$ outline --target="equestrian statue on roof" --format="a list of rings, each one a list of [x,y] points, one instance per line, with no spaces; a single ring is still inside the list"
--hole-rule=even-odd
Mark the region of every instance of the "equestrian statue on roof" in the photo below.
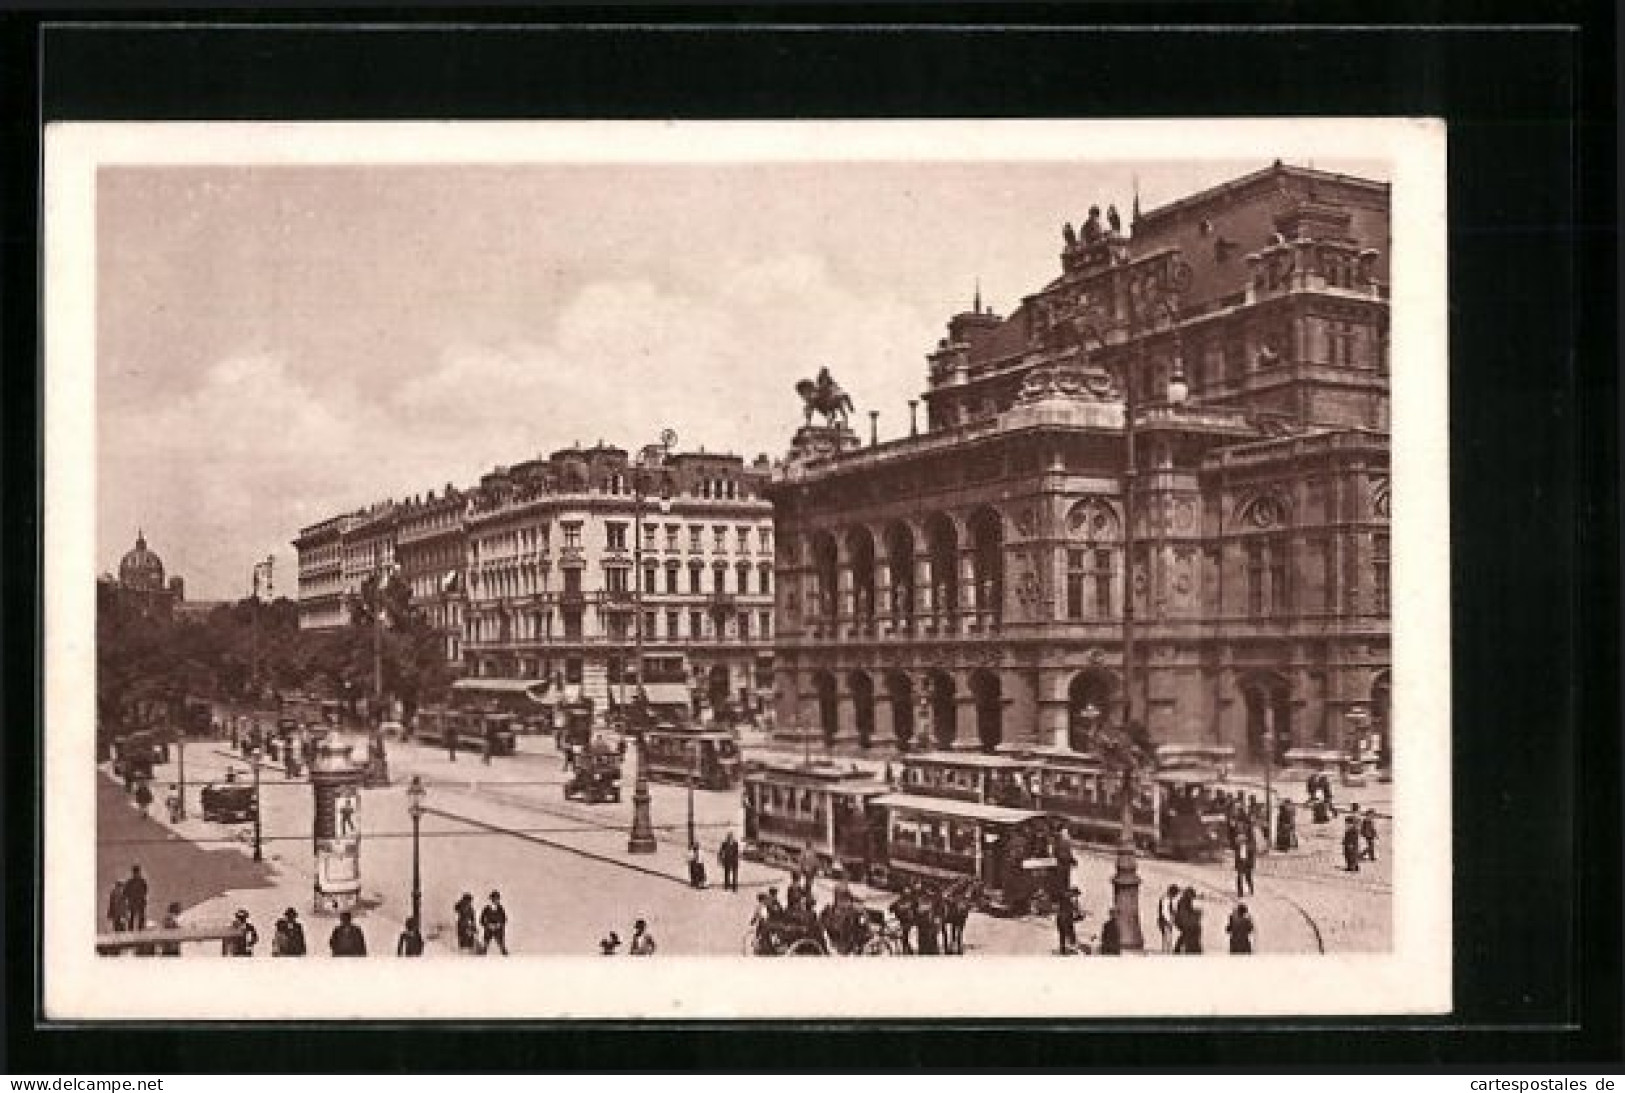
[[[815,380],[801,379],[794,387],[803,400],[806,426],[810,426],[815,412],[824,415],[828,426],[846,427],[853,405],[849,395],[833,379],[827,367],[821,367]]]

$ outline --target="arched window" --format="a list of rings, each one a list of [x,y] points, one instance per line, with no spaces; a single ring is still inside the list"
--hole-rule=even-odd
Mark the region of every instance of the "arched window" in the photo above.
[[[1102,498],[1085,498],[1073,506],[1068,517],[1069,541],[1067,552],[1067,618],[1076,620],[1112,618],[1120,607],[1114,590],[1120,565],[1122,542],[1121,522],[1114,508]]]

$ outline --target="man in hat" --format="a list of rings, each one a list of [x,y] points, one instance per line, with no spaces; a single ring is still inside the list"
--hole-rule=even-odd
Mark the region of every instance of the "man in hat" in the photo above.
[[[304,956],[307,952],[306,940],[302,924],[298,920],[297,910],[289,906],[276,924],[273,939],[273,956]]]
[[[1344,871],[1359,872],[1360,842],[1360,834],[1357,817],[1351,813],[1346,818],[1342,842],[1345,864]]]
[[[1371,862],[1376,862],[1376,842],[1377,838],[1376,815],[1374,809],[1367,808],[1360,823],[1360,834],[1365,846],[1360,857]]]
[[[249,912],[245,909],[239,909],[235,914],[231,932],[222,942],[222,956],[251,957],[258,940],[257,932],[250,919]]]
[[[134,931],[146,928],[146,917],[145,913],[148,896],[148,886],[139,865],[132,865],[131,875],[125,882],[124,887],[128,927]]]
[[[1071,955],[1077,951],[1076,924],[1083,916],[1079,903],[1081,892],[1076,886],[1070,886],[1059,901],[1056,918],[1060,955]]]
[[[491,891],[488,904],[481,912],[479,921],[482,930],[481,955],[487,954],[493,942],[504,956],[509,955],[505,942],[506,927],[508,920],[507,913],[501,902],[500,891]]]
[[[723,888],[728,891],[738,891],[738,872],[740,856],[740,846],[731,829],[727,833],[718,851],[718,858],[723,877]]]
[[[353,921],[352,913],[347,910],[339,913],[339,922],[330,935],[330,954],[334,957],[363,957],[368,955],[364,933]]]

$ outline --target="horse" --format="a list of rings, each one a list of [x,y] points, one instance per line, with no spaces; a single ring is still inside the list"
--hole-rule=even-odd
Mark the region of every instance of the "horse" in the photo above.
[[[944,909],[943,924],[944,953],[956,955],[964,955],[964,930],[969,915],[980,903],[983,897],[983,887],[980,881],[974,878],[962,878],[953,882],[944,889],[941,897]]]
[[[805,424],[810,426],[814,413],[824,414],[828,426],[846,425],[853,405],[849,395],[834,380],[828,377],[827,371],[821,373],[818,380],[802,379],[794,387],[804,402]]]

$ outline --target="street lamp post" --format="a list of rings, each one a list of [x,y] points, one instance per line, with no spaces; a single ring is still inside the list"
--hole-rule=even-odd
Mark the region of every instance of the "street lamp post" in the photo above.
[[[1134,564],[1136,549],[1136,514],[1138,467],[1137,444],[1139,407],[1138,381],[1147,364],[1146,342],[1155,322],[1137,310],[1130,320],[1136,342],[1132,367],[1126,361],[1120,370],[1124,399],[1123,533],[1124,553],[1124,590],[1122,611],[1123,729],[1130,735],[1135,725],[1136,627]],[[1120,835],[1112,884],[1123,953],[1139,953],[1145,951],[1139,904],[1141,882],[1137,867],[1133,811],[1136,783],[1132,754],[1125,757],[1121,795]],[[1174,356],[1166,393],[1169,404],[1181,405],[1189,394],[1184,372],[1177,314],[1171,301],[1165,296],[1155,298],[1152,304],[1166,314],[1174,330]],[[1097,331],[1089,329],[1103,350],[1107,347]],[[1125,741],[1125,749],[1131,753],[1136,742],[1131,737]]]
[[[250,749],[249,755],[253,774],[254,808],[253,860],[260,863],[263,859],[262,850],[262,813],[260,763],[261,749],[256,746]]]
[[[698,747],[691,758],[690,770],[687,781],[687,828],[688,844],[691,849],[695,848],[697,844],[695,817],[695,807],[696,769],[698,761]]]
[[[643,580],[641,550],[646,487],[644,473],[650,463],[658,460],[661,464],[678,439],[674,431],[667,429],[661,432],[659,444],[646,446],[640,454],[634,476],[634,540],[633,579],[635,660],[637,667],[636,699],[640,724],[646,706],[643,674]],[[640,731],[637,736],[637,774],[633,798],[634,816],[627,849],[629,854],[647,854],[656,852],[657,846],[652,820],[651,799],[647,777],[647,756],[645,733]]]
[[[408,808],[413,830],[411,904],[413,920],[419,930],[423,929],[421,910],[422,895],[420,865],[420,831],[421,819],[424,813],[424,802],[426,791],[419,776],[414,775],[407,790]]]

